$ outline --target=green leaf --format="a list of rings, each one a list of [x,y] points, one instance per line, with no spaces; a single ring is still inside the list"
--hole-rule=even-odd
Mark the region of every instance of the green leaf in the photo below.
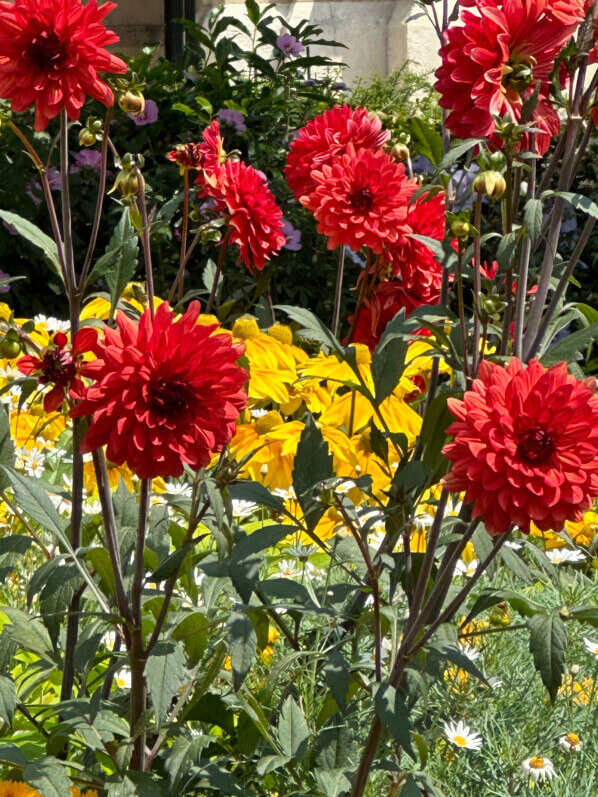
[[[251,533],[236,540],[232,552],[231,563],[239,562],[243,560],[254,556],[266,549],[276,545],[294,530],[287,525],[271,525],[258,528]]]
[[[8,414],[3,407],[0,411],[0,466],[14,467],[15,459],[15,449],[14,444],[11,438],[11,432]],[[8,485],[9,481],[4,471],[0,469],[0,491],[4,490]]]
[[[383,347],[379,345],[375,350],[372,359],[371,368],[375,391],[375,402],[378,407],[395,390],[405,369],[405,360],[409,343],[405,340],[395,338]]]
[[[301,434],[295,458],[293,474],[293,486],[299,503],[303,511],[305,520],[309,527],[313,529],[325,511],[325,507],[316,498],[314,494],[314,487],[319,483],[333,477],[333,459],[328,446],[324,439],[321,431],[317,426],[312,415],[308,414],[306,418],[305,426]]]
[[[96,265],[93,271],[99,270],[96,274],[101,274],[107,283],[111,299],[110,318],[112,316],[123,291],[129,281],[133,278],[137,264],[139,242],[129,216],[129,211],[125,208],[108,246],[106,252]]]
[[[342,346],[338,340],[315,314],[308,310],[303,308],[286,305],[280,305],[276,308],[283,311],[295,321],[302,325],[301,332],[311,339],[317,341],[326,345],[335,353],[344,359],[344,351]]]
[[[594,323],[567,336],[561,341],[551,348],[542,356],[541,361],[544,366],[550,366],[562,362],[566,362],[570,363],[582,359],[582,353],[593,343],[598,339],[598,323]]]
[[[414,777],[410,774],[407,779],[400,793],[400,797],[422,797],[422,792],[419,787]]]
[[[351,783],[344,769],[321,769],[319,768],[315,770],[315,774],[318,787],[321,793],[326,795],[326,797],[340,797],[348,794],[351,788]]]
[[[444,661],[444,659],[454,664],[461,669],[473,675],[488,686],[488,682],[483,674],[470,658],[466,655],[457,647],[453,645],[443,645],[441,646],[432,646],[428,647],[431,657],[437,657]]]
[[[19,609],[8,607],[2,607],[1,612],[9,618],[11,625],[3,627],[3,632],[20,647],[44,658],[52,659],[52,643],[47,631],[40,622]]]
[[[62,279],[62,272],[57,245],[54,240],[47,235],[33,223],[17,214],[4,210],[0,210],[0,219],[15,228],[19,234],[42,252],[46,261],[52,270]]]
[[[516,233],[512,232],[503,236],[496,251],[496,259],[501,270],[504,271],[510,267],[514,255],[517,247],[517,237]]]
[[[206,647],[208,634],[208,629],[211,627],[204,613],[198,611],[186,615],[176,626],[172,632],[172,638],[183,643],[190,664],[193,666],[200,661]]]
[[[443,158],[443,146],[442,137],[439,131],[431,124],[418,117],[413,117],[408,120],[408,129],[416,151],[430,160],[435,167],[438,167]]]
[[[533,247],[540,238],[542,228],[543,214],[542,202],[538,199],[530,199],[526,202],[523,221]]]
[[[382,683],[377,690],[374,699],[376,712],[384,727],[388,728],[395,739],[414,760],[415,758],[411,743],[411,724],[408,710],[400,694],[389,683]]]
[[[0,743],[0,761],[2,763],[20,768],[24,767],[28,763],[28,759],[24,752],[16,745],[12,743]]]
[[[173,698],[184,683],[187,672],[185,666],[185,656],[182,644],[165,641],[159,641],[153,648],[145,666],[145,673],[149,695],[155,710],[156,720],[156,729],[159,730],[161,723],[168,715]]]
[[[540,673],[542,680],[548,691],[552,702],[554,702],[564,674],[567,639],[565,625],[557,612],[549,615],[545,614],[536,614],[527,621],[530,632],[530,648],[536,669]]]
[[[7,475],[20,508],[23,512],[38,523],[46,530],[53,534],[68,550],[69,546],[64,531],[64,526],[63,522],[45,490],[41,485],[41,480],[24,476],[9,468],[1,466]]]
[[[535,582],[528,566],[519,555],[518,552],[503,546],[499,554],[504,564],[514,575],[525,583],[531,585]]]
[[[47,756],[31,762],[26,765],[23,770],[23,780],[38,790],[43,797],[63,797],[70,794],[70,789],[71,783],[67,775],[66,762],[62,762],[52,756]]]
[[[562,191],[551,190],[543,192],[541,200],[551,197],[560,197],[566,201],[576,210],[581,211],[594,218],[598,219],[598,206],[588,197],[577,193]]]
[[[291,758],[302,759],[307,751],[307,745],[309,737],[309,731],[303,711],[293,697],[289,695],[282,706],[278,728],[278,735],[281,747],[284,753]]]
[[[250,481],[242,481],[231,484],[228,489],[231,499],[235,499],[248,501],[256,503],[261,506],[267,507],[281,513],[284,512],[284,502],[279,498],[273,495],[268,489],[258,482]]]
[[[25,535],[20,535],[16,534],[0,538],[0,583],[13,572],[20,560],[33,544],[33,539]]]
[[[482,612],[501,602],[506,602],[520,614],[526,617],[531,617],[540,612],[544,611],[541,605],[511,590],[484,590],[475,602],[462,625],[466,625],[474,618]]]
[[[261,16],[260,12],[260,8],[256,0],[246,0],[245,4],[248,17],[253,24],[257,26]]]
[[[115,596],[115,579],[113,567],[108,552],[103,548],[91,548],[86,551],[84,556],[85,560],[89,562],[99,577],[101,586],[105,594]]]
[[[324,674],[330,693],[341,711],[345,711],[348,692],[351,678],[349,669],[344,657],[340,651],[333,651],[328,657],[324,669]]]
[[[598,628],[598,606],[588,605],[590,606],[580,606],[568,609],[567,608],[568,614],[567,619],[572,619],[581,622],[587,623],[595,628]]]
[[[227,622],[227,632],[228,650],[231,660],[234,687],[238,692],[249,671],[255,658],[257,646],[257,638],[253,624],[247,615],[238,613],[232,613]]]
[[[482,139],[477,139],[471,138],[463,141],[451,148],[451,149],[442,160],[438,168],[439,171],[447,169],[466,153],[482,141]]]
[[[9,726],[12,724],[13,713],[17,703],[16,687],[14,681],[9,677],[4,675],[0,675],[0,719]]]

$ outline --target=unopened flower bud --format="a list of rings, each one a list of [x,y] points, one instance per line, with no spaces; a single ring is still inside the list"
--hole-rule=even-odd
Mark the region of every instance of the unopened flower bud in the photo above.
[[[96,141],[96,135],[92,131],[87,128],[83,128],[79,133],[79,145],[83,147],[91,147],[95,145]]]
[[[493,199],[499,199],[504,193],[506,189],[506,183],[504,177],[497,171],[490,170],[480,173],[475,179],[473,185],[476,192],[487,196]]]
[[[0,355],[4,358],[8,359],[12,359],[16,357],[20,354],[21,350],[21,345],[19,341],[12,338],[6,337],[0,344]]]
[[[397,143],[391,147],[388,151],[388,153],[392,160],[399,163],[404,161],[408,159],[410,155],[409,148],[403,143]]]
[[[451,231],[453,235],[457,238],[465,238],[469,237],[471,226],[468,222],[462,219],[456,218],[451,224]]]
[[[119,179],[117,185],[124,198],[130,198],[138,194],[140,189],[139,180],[136,174],[132,171],[127,173],[121,173],[123,179]]]
[[[120,107],[123,112],[137,116],[141,115],[145,108],[145,99],[141,93],[142,92],[129,90],[120,96],[118,102]]]

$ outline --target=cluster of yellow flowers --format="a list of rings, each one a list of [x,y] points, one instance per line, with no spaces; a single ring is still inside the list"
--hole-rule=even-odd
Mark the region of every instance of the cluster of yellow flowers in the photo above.
[[[0,797],[41,797],[40,793],[34,788],[22,782],[8,781],[2,781],[0,784]],[[71,789],[71,797],[98,797],[98,793],[95,789],[83,791],[74,785]]]

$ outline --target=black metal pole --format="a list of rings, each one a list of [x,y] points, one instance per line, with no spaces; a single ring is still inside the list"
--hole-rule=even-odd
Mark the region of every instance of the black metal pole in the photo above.
[[[175,61],[179,59],[182,54],[184,45],[184,28],[178,23],[174,21],[182,18],[195,21],[195,0],[164,0],[165,16],[165,50],[166,58],[171,61]]]

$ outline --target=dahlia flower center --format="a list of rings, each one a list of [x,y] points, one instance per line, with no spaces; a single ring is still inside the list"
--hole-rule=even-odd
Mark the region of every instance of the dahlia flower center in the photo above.
[[[533,71],[535,63],[535,59],[530,56],[529,60],[519,61],[514,59],[509,61],[503,68],[503,74],[502,83],[505,88],[510,88],[520,93],[529,87],[533,80]]]
[[[549,431],[541,427],[533,427],[524,432],[519,438],[518,452],[522,458],[532,463],[537,464],[541,463],[547,460],[554,450],[554,442],[552,436]]]
[[[348,198],[350,203],[355,210],[361,212],[367,212],[372,208],[374,196],[371,188],[367,186],[359,187],[351,193]]]
[[[172,382],[164,380],[159,380],[149,385],[149,404],[151,409],[157,413],[165,417],[170,417],[178,415],[188,406],[189,400],[189,394],[187,386],[181,382]]]
[[[42,31],[30,42],[24,54],[25,58],[34,64],[43,72],[50,72],[59,70],[64,64],[68,57],[68,53],[65,49],[60,39],[54,32],[48,31]]]
[[[61,348],[55,348],[45,352],[41,361],[39,382],[43,384],[51,383],[62,386],[68,385],[77,375],[77,366],[70,353]]]

